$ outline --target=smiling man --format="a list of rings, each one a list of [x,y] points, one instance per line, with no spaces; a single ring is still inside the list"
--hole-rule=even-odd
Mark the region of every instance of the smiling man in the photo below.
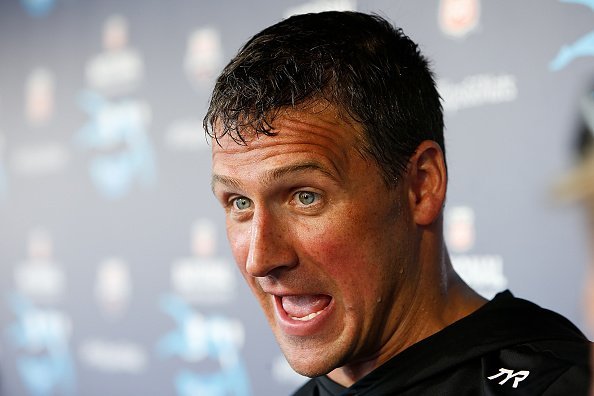
[[[441,103],[427,61],[408,37],[380,17],[351,12],[329,12],[291,17],[260,32],[249,41],[223,71],[216,84],[204,125],[213,140],[213,192],[225,209],[228,237],[238,266],[261,305],[278,342],[290,365],[299,373],[313,378],[296,395],[380,395],[579,394],[587,389],[587,339],[565,318],[504,292],[488,303],[467,286],[453,270],[443,239],[442,212],[446,195],[447,180]]]

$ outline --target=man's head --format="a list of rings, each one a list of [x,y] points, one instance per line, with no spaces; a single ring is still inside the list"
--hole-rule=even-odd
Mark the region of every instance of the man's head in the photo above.
[[[353,12],[325,12],[321,13],[294,16],[262,31],[249,40],[223,71],[216,84],[209,109],[205,119],[205,128],[216,139],[227,133],[243,143],[246,126],[262,134],[273,134],[270,127],[275,118],[283,109],[309,105],[313,102],[330,103],[338,110],[342,119],[362,125],[362,135],[356,143],[360,152],[378,163],[387,182],[392,185],[406,167],[408,159],[423,140],[432,140],[438,143],[444,153],[443,120],[441,104],[427,60],[421,55],[416,44],[381,17]]]
[[[355,13],[330,12],[292,17],[257,34],[240,51],[219,77],[205,123],[213,139],[213,192],[226,211],[227,233],[237,265],[258,299],[283,352],[294,369],[304,375],[315,376],[342,369],[346,385],[415,342],[433,333],[451,318],[439,311],[446,279],[440,218],[448,179],[443,152],[442,117],[440,101],[427,65],[414,43],[379,17]]]

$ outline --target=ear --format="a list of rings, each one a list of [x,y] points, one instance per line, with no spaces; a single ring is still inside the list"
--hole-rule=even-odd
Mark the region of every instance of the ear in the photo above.
[[[422,142],[417,148],[413,156],[410,158],[407,171],[409,180],[408,187],[409,189],[408,194],[411,211],[415,223],[422,226],[430,225],[440,216],[445,200],[447,185],[447,173],[444,154],[440,147],[436,142],[427,140]]]

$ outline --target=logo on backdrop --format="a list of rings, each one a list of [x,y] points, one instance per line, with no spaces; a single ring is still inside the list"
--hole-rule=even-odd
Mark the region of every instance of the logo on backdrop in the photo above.
[[[30,299],[18,293],[9,296],[8,300],[10,307],[17,319],[5,329],[8,340],[18,351],[19,355],[15,360],[18,374],[29,394],[33,396],[43,396],[57,394],[68,396],[75,395],[75,373],[73,361],[70,351],[69,342],[72,331],[72,326],[70,318],[58,310],[46,308],[41,308],[32,303]]]
[[[47,129],[54,117],[55,109],[55,80],[52,72],[46,68],[38,67],[28,74],[24,87],[24,116],[26,123],[39,135],[35,136],[35,143],[18,147],[12,151],[10,166],[15,174],[26,176],[45,176],[55,174],[65,170],[69,160],[69,153],[64,145],[56,141],[47,141],[45,134]]]
[[[193,31],[188,39],[184,63],[184,69],[188,78],[194,85],[198,89],[203,88],[207,84],[213,81],[223,64],[223,58],[221,40],[219,31],[209,27],[205,27]]]
[[[179,358],[186,362],[191,363],[193,368],[199,369],[201,362],[208,368],[202,372],[197,372],[186,369],[179,370],[174,379],[174,385],[177,396],[208,395],[223,395],[246,396],[251,394],[248,375],[240,351],[244,343],[244,329],[242,323],[238,320],[219,315],[206,316],[193,309],[177,295],[163,295],[160,301],[161,309],[174,320],[177,327],[173,330],[161,337],[156,346],[157,352],[162,358]],[[219,367],[213,372],[212,366],[213,361]]]
[[[25,117],[29,124],[33,126],[41,126],[45,125],[50,121],[54,114],[55,102],[55,80],[53,75],[50,70],[43,68],[37,68],[30,73],[25,84]]]
[[[455,112],[459,110],[492,104],[496,104],[515,101],[518,95],[518,89],[515,76],[502,74],[502,75],[480,74],[465,77],[461,82],[455,83],[445,79],[438,80],[438,90],[443,99],[443,107],[446,112]]]
[[[39,303],[55,303],[60,301],[63,297],[66,283],[65,274],[53,257],[53,245],[52,238],[47,230],[40,228],[36,228],[30,232],[27,243],[28,247],[28,258],[16,266],[14,270],[14,278],[17,290],[21,294]]]
[[[99,264],[95,285],[95,298],[103,314],[108,317],[113,318],[120,318],[125,314],[128,308],[132,290],[130,273],[128,264],[120,258],[114,257],[106,259]]]
[[[106,20],[103,27],[102,37],[103,45],[103,52],[97,55],[86,64],[86,78],[90,89],[95,90],[107,96],[126,94],[135,90],[143,79],[144,71],[144,65],[141,55],[135,50],[128,47],[128,22],[122,15],[113,15]]]
[[[172,150],[191,152],[203,150],[209,150],[210,146],[206,138],[201,120],[188,118],[175,121],[170,125],[165,134],[164,141],[165,145]]]
[[[228,261],[215,256],[216,244],[216,230],[214,224],[206,219],[199,219],[192,225],[190,241],[193,256],[176,260],[171,267],[171,280],[174,291],[190,303],[197,304],[213,304],[228,303],[235,297],[236,281],[234,268]]]
[[[440,0],[438,15],[439,25],[443,33],[450,36],[460,38],[465,36],[477,28],[480,18],[480,0]]]
[[[213,81],[223,65],[223,54],[220,34],[219,30],[209,27],[205,27],[194,30],[188,37],[183,67],[187,78],[197,91],[203,91]],[[173,150],[191,152],[211,149],[203,131],[202,119],[188,117],[173,121],[164,135],[164,145]]]
[[[92,338],[82,341],[78,349],[78,355],[82,362],[95,369],[100,371],[112,373],[135,374],[141,373],[147,366],[148,359],[146,351],[139,345],[135,343],[124,341],[112,341]]]
[[[581,57],[594,56],[594,31],[593,31],[581,37],[571,44],[564,45],[559,51],[554,59],[550,63],[548,68],[552,71],[557,71],[561,70],[574,60]],[[588,7],[594,12],[594,0],[559,0],[564,3],[571,3],[580,4]]]
[[[156,173],[153,149],[147,130],[151,116],[150,108],[144,102],[128,99],[110,101],[95,93],[89,92],[81,97],[81,105],[88,114],[90,118],[86,125],[80,129],[75,137],[75,144],[80,147],[96,153],[91,160],[89,169],[92,182],[103,196],[110,199],[120,198],[128,194],[134,184],[147,188],[153,186],[156,178]]]
[[[456,253],[464,253],[471,249],[474,245],[476,236],[475,226],[474,222],[475,218],[474,212],[472,208],[465,206],[456,206],[447,210],[446,215],[447,230],[446,235],[446,241],[449,248]]]
[[[140,374],[145,370],[148,363],[148,358],[146,349],[138,343],[122,339],[112,340],[99,337],[90,337],[81,341],[78,346],[78,356],[81,362],[95,370],[111,374]],[[110,257],[101,261],[97,268],[94,290],[94,297],[103,316],[114,321],[124,319],[128,310],[132,292],[132,285],[129,264],[120,257]],[[116,322],[117,328],[123,328],[121,322]]]
[[[65,147],[60,143],[56,142],[49,142],[45,143],[37,143],[33,145],[15,148],[11,154],[10,165],[12,171],[16,174],[33,177],[38,176],[46,176],[53,175],[65,170],[69,161],[69,154]]]
[[[53,9],[57,0],[19,0],[22,6],[28,14],[34,17],[42,17],[48,15]]]
[[[86,72],[87,83],[90,89],[82,94],[80,104],[89,116],[89,121],[78,133],[74,140],[77,145],[94,153],[90,163],[90,174],[92,182],[102,195],[109,199],[117,199],[127,195],[135,184],[145,187],[152,187],[156,178],[156,171],[153,147],[149,137],[148,128],[151,122],[151,110],[148,103],[128,96],[141,84],[144,72],[144,64],[139,53],[128,47],[128,22],[122,15],[113,15],[106,20],[103,29],[103,52],[94,57],[87,63]]]
[[[503,258],[499,255],[489,254],[471,254],[476,240],[475,215],[474,210],[468,206],[454,206],[446,209],[445,216],[445,237],[448,248],[452,253],[451,257],[452,263],[455,269],[465,282],[469,284],[473,289],[483,296],[490,299],[498,293],[506,288],[508,282],[504,274]]]

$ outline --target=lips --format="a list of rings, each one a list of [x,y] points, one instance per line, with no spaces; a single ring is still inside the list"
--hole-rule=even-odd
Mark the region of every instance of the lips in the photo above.
[[[286,334],[292,335],[303,336],[313,335],[322,329],[322,327],[333,310],[333,297],[323,294],[304,295],[287,295],[283,296],[275,295],[274,297],[278,323]]]

